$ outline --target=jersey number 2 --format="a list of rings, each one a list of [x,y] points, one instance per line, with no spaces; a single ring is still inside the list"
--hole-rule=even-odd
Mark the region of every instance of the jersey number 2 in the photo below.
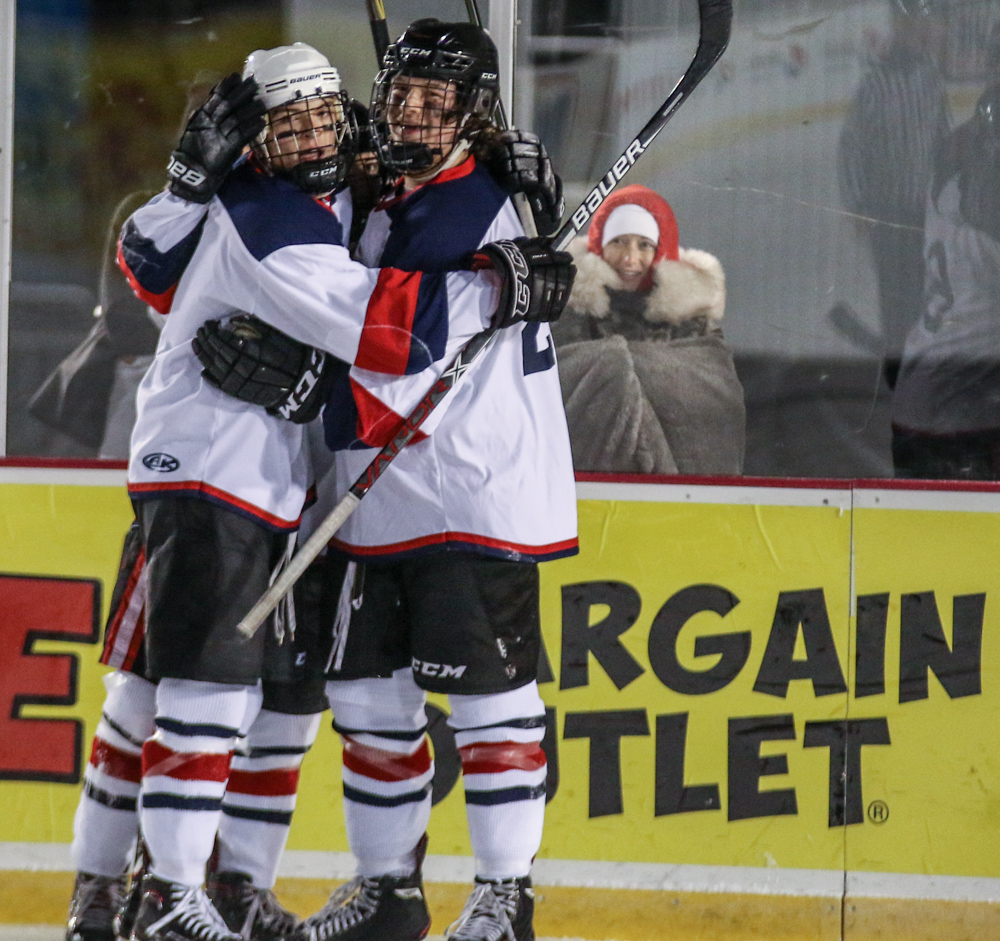
[[[552,335],[549,335],[546,347],[540,350],[538,348],[538,335],[541,324],[537,322],[527,322],[522,330],[522,340],[523,370],[525,375],[544,371],[554,366],[555,362]]]

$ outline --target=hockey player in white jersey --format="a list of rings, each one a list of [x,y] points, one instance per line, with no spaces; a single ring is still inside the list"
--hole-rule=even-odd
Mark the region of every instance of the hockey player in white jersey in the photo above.
[[[495,277],[470,273],[424,276],[417,272],[373,271],[351,262],[344,247],[352,207],[339,185],[350,154],[350,125],[344,100],[323,92],[324,68],[295,85],[265,86],[264,94],[283,91],[295,100],[273,105],[254,159],[225,176],[247,137],[233,113],[246,104],[244,84],[227,80],[214,105],[195,116],[171,161],[171,189],[137,212],[125,229],[120,247],[121,263],[138,294],[170,314],[153,366],[140,391],[128,484],[142,529],[147,566],[147,652],[150,675],[157,680],[155,733],[142,747],[142,822],[151,857],[134,934],[137,939],[233,937],[200,890],[205,866],[214,841],[230,771],[235,736],[250,725],[259,708],[264,635],[258,644],[240,644],[233,630],[283,554],[306,497],[308,463],[300,427],[228,399],[202,380],[189,343],[200,321],[241,309],[259,314],[373,372],[400,370],[399,353],[411,345],[422,319],[406,289],[473,297],[467,332],[476,332],[493,317],[498,292]],[[302,421],[330,369],[331,357],[309,354],[296,395],[283,413]]]
[[[503,333],[495,348],[475,363],[357,508],[333,544],[347,563],[342,609],[326,688],[344,746],[344,803],[349,843],[358,861],[358,876],[305,923],[312,941],[419,941],[430,923],[419,880],[431,803],[432,761],[426,739],[425,690],[448,694],[464,775],[467,811],[476,869],[476,887],[448,936],[456,941],[532,940],[531,862],[540,845],[545,801],[544,708],[535,684],[540,642],[537,563],[577,552],[574,478],[549,325],[527,322]],[[381,164],[399,176],[399,184],[370,217],[357,252],[367,264],[450,271],[470,256],[502,265],[490,243],[523,234],[512,205],[480,165],[493,137],[499,83],[497,52],[485,31],[471,25],[419,20],[390,47],[373,92],[371,114]],[[356,366],[333,385],[324,413],[327,444],[336,451],[339,493],[357,477],[429,384],[426,375],[388,381]],[[451,296],[435,313],[422,347],[439,373],[453,356],[453,332],[462,328],[469,299]],[[210,324],[201,331],[206,369],[220,384],[241,368],[233,332]]]

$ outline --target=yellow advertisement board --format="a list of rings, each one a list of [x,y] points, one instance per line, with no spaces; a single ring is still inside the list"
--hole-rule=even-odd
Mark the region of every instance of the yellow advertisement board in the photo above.
[[[729,487],[580,483],[581,554],[542,566],[544,657],[539,685],[548,709],[549,804],[541,858],[647,864],[998,877],[1000,868],[991,840],[1000,812],[994,796],[998,771],[996,674],[1000,659],[992,552],[1000,534],[1000,496],[990,493],[935,500],[934,494],[823,485]],[[0,821],[0,843],[69,843],[84,762],[103,699],[97,644],[131,513],[118,471],[34,481],[3,468],[0,480],[0,799],[9,810]],[[294,850],[347,850],[340,810],[339,746],[327,724],[305,765],[290,846]],[[432,697],[432,735],[438,767],[430,838],[435,854],[469,855],[459,765],[446,723],[447,701]]]

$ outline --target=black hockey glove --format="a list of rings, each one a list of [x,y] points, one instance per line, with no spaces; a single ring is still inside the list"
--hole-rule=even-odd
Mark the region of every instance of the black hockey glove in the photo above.
[[[256,96],[257,86],[252,77],[244,80],[234,72],[213,89],[206,103],[193,113],[168,164],[169,190],[180,198],[199,203],[207,203],[220,187],[230,169],[243,150],[264,128],[265,104]]]
[[[498,146],[493,149],[487,166],[491,174],[499,185],[510,194],[522,192],[528,200],[539,235],[551,235],[557,230],[565,208],[561,180],[554,172],[547,152],[537,135],[512,129],[501,133],[497,139]]]
[[[266,409],[269,414],[280,416],[295,423],[306,423],[317,417],[335,379],[349,368],[347,364],[322,351],[298,342],[251,315],[241,315],[228,321],[209,320],[199,328],[191,346],[204,367],[202,374],[208,382],[230,396]]]
[[[544,237],[531,239],[522,237],[514,240],[504,240],[486,244],[474,254],[472,269],[493,268],[502,277],[501,294],[493,325],[501,328],[525,321],[554,321],[558,319],[568,300],[576,272],[570,253],[552,250],[550,238]]]

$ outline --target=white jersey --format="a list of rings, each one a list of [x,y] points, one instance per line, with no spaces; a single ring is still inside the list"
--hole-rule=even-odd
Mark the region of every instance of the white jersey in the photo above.
[[[576,498],[569,439],[549,325],[530,322],[500,331],[495,344],[472,365],[422,426],[423,435],[402,452],[369,491],[334,540],[333,546],[354,558],[397,558],[442,549],[457,549],[505,558],[541,561],[577,552]],[[451,270],[487,242],[524,235],[510,200],[472,157],[416,190],[384,202],[370,217],[357,254],[366,264],[426,272]],[[336,472],[338,495],[342,495],[362,473],[405,415],[432,384],[424,371],[408,380],[373,376],[355,367],[332,395],[324,413],[327,444],[337,451]],[[421,334],[435,380],[472,336],[467,330],[469,296],[448,296],[448,306],[424,321],[432,326]],[[369,390],[378,390],[380,403],[394,402],[393,415],[383,422],[368,397]]]
[[[302,428],[220,392],[204,380],[190,342],[203,322],[249,312],[302,342],[322,348],[347,362],[360,364],[376,384],[389,375],[403,376],[411,360],[422,360],[423,351],[411,352],[412,331],[421,327],[421,313],[412,306],[418,295],[440,305],[444,296],[470,296],[463,305],[469,336],[482,328],[496,304],[496,287],[489,277],[465,272],[433,277],[426,285],[420,273],[370,269],[351,259],[345,246],[351,222],[350,194],[346,189],[331,202],[314,199],[287,182],[264,175],[245,162],[231,173],[217,195],[206,205],[191,204],[168,193],[160,194],[135,213],[126,224],[119,247],[119,263],[139,296],[162,313],[169,313],[153,363],[139,389],[137,422],[132,437],[128,479],[132,500],[164,495],[188,496],[217,502],[274,529],[297,527],[311,477]],[[368,396],[378,402],[378,390]]]
[[[1000,427],[1000,244],[984,232],[967,224],[960,213],[960,196],[957,174],[929,201],[925,227],[926,294],[924,315],[907,336],[892,405],[893,424],[902,429],[936,435],[992,430]]]

